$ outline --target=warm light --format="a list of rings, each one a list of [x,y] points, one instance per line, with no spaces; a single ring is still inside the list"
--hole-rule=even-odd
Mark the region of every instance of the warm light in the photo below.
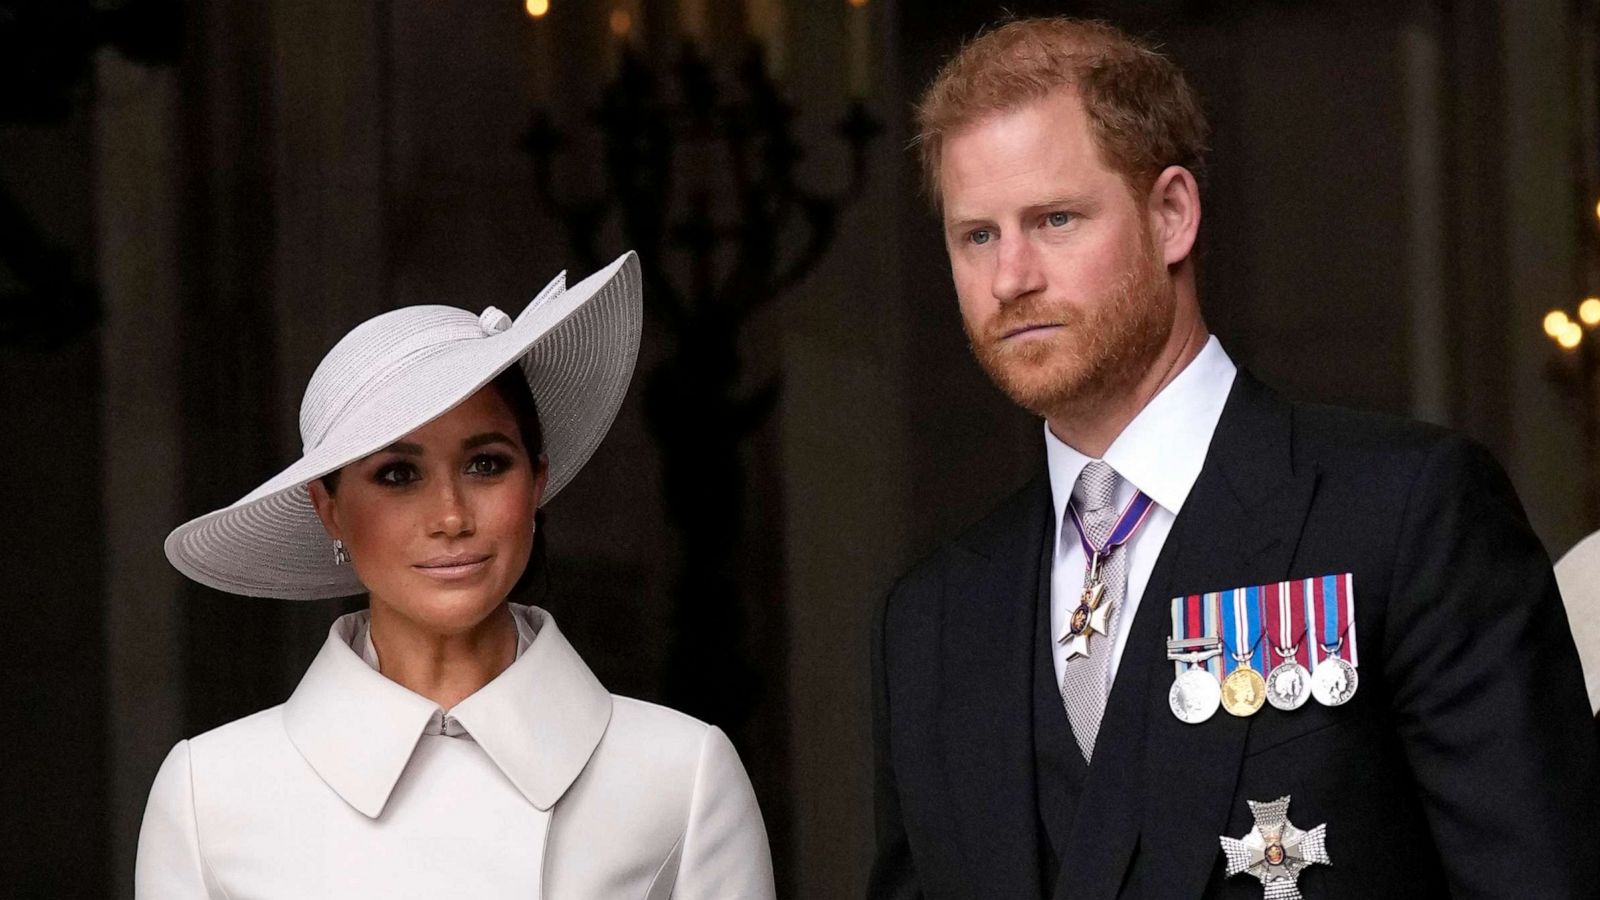
[[[869,0],[848,0],[848,4],[853,7],[864,7],[868,4]],[[1600,215],[1600,207],[1597,207],[1597,215]]]
[[[1600,202],[1597,202],[1596,208],[1596,212],[1597,218],[1600,218]]]
[[[610,16],[609,23],[612,34],[618,37],[626,37],[630,32],[633,24],[631,14],[623,9],[619,8],[613,10]]]
[[[1583,324],[1591,327],[1600,326],[1600,297],[1591,297],[1584,300],[1578,307],[1578,318]]]
[[[1553,310],[1546,315],[1543,320],[1543,327],[1546,334],[1552,338],[1559,339],[1561,335],[1572,322],[1565,312],[1560,310]]]
[[[550,0],[526,0],[525,7],[526,11],[531,17],[538,18],[542,17],[548,13],[550,8]]]
[[[1558,344],[1565,349],[1574,349],[1580,344],[1583,334],[1581,326],[1574,322],[1569,322],[1556,339]]]

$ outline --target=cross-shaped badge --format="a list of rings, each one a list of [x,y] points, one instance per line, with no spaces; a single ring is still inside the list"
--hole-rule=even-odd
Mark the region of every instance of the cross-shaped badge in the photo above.
[[[1270,802],[1247,801],[1256,825],[1241,838],[1219,837],[1226,860],[1226,875],[1230,877],[1246,871],[1263,882],[1266,900],[1302,900],[1296,883],[1301,870],[1313,864],[1332,865],[1325,847],[1325,824],[1320,824],[1309,831],[1302,831],[1289,822],[1286,813],[1291,798],[1286,796]]]
[[[1105,585],[1096,578],[1083,589],[1079,604],[1069,616],[1064,632],[1059,640],[1066,646],[1067,659],[1089,655],[1089,642],[1092,634],[1107,635],[1109,630],[1108,619],[1112,604],[1103,601]]]

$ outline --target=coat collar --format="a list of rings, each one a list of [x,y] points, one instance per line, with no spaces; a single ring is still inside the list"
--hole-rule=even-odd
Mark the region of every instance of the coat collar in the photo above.
[[[613,701],[543,609],[512,604],[512,610],[537,636],[525,652],[499,676],[450,710],[500,770],[536,809],[549,810],[585,768],[609,723]],[[322,779],[351,806],[370,818],[380,816],[437,705],[380,675],[351,647],[367,617],[364,611],[341,617],[283,710],[285,726],[291,742]]]

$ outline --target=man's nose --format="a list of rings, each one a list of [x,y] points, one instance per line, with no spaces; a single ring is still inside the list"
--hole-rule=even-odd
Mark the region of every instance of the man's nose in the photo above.
[[[991,290],[994,297],[1002,304],[1007,304],[1027,295],[1043,290],[1045,286],[1043,272],[1036,248],[1024,236],[1013,234],[998,237],[999,245]]]

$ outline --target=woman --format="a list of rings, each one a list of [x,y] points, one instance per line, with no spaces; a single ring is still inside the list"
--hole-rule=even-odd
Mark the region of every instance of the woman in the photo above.
[[[507,602],[528,567],[541,505],[566,485],[604,436],[621,402],[637,355],[641,310],[638,263],[630,253],[568,291],[559,276],[516,321],[492,307],[480,316],[446,306],[411,307],[381,315],[355,328],[321,361],[301,405],[304,457],[242,500],[177,528],[165,543],[172,564],[201,583],[237,594],[300,599],[368,593],[370,609],[341,618],[289,701],[176,745],[156,777],[145,815],[137,858],[136,895],[141,898],[545,897],[550,898],[771,898],[774,890],[766,836],[751,786],[731,744],[719,730],[661,707],[607,694],[543,610]]]

